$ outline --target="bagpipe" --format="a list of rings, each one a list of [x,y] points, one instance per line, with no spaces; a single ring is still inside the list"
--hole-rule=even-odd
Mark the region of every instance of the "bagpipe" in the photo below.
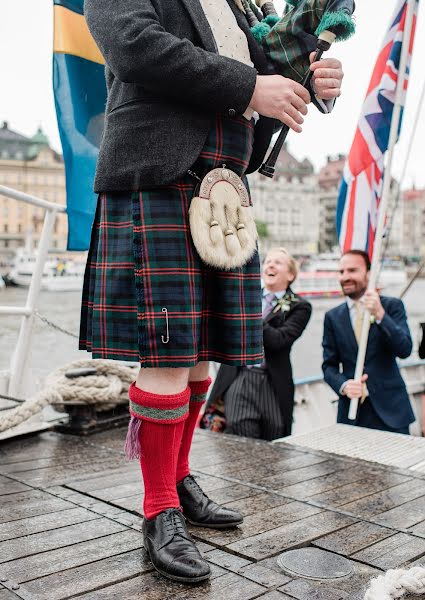
[[[274,66],[276,73],[296,81],[305,87],[309,86],[313,73],[310,69],[310,54],[315,51],[314,62],[320,60],[324,52],[330,49],[333,42],[346,40],[354,33],[355,27],[353,17],[355,6],[354,0],[286,0],[287,4],[283,16],[278,15],[272,0],[248,0],[240,0],[254,37],[262,46],[267,56]],[[272,179],[275,169],[275,165],[290,128],[284,125],[266,161],[258,171],[262,174]]]

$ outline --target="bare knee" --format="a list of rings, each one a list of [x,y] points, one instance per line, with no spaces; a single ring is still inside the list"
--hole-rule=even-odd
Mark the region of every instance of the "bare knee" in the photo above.
[[[188,384],[189,374],[189,368],[141,368],[136,379],[136,386],[139,388],[151,393],[167,395],[173,394],[177,394],[185,390]]]
[[[190,381],[203,381],[208,378],[209,372],[209,361],[202,361],[195,366],[191,368],[190,367],[189,378]]]

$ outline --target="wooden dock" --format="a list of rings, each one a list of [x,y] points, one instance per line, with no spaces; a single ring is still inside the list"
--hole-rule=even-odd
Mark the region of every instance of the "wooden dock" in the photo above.
[[[161,600],[165,599],[246,600],[257,598],[264,600],[361,600],[371,578],[389,569],[425,564],[425,474],[337,456],[287,444],[275,444],[198,431],[193,445],[192,468],[201,485],[211,498],[241,511],[245,516],[244,525],[228,532],[190,527],[212,569],[212,580],[199,586],[188,586],[167,581],[155,573],[143,549],[140,510],[143,491],[138,463],[126,463],[122,450],[125,431],[120,429],[83,439],[49,432],[36,436],[2,442],[0,449],[0,600],[60,600],[70,598],[97,600]],[[354,570],[349,577],[325,581],[294,577],[283,572],[277,564],[277,557],[286,550],[304,547],[321,548],[348,558]]]

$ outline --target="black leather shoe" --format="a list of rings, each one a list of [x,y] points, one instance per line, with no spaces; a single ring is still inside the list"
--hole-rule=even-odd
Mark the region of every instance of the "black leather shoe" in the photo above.
[[[192,524],[197,526],[221,529],[235,527],[243,522],[243,516],[238,512],[219,505],[210,499],[203,491],[193,477],[190,474],[177,484],[177,490],[185,518]]]
[[[208,564],[202,557],[187,530],[185,520],[182,514],[178,509],[172,508],[164,511],[151,520],[144,519],[142,530],[144,538],[144,545],[155,569],[167,578],[177,581],[188,583],[195,583],[203,581],[210,577],[210,568]]]

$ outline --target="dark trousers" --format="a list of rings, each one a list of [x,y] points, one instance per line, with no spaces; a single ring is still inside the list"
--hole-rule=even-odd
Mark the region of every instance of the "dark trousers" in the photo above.
[[[251,369],[243,368],[227,390],[224,396],[226,423],[225,433],[260,439],[271,440],[283,437],[285,429],[281,410],[270,381],[267,371],[255,368]]]
[[[375,411],[368,397],[366,398],[363,403],[359,405],[356,421],[348,421],[350,424],[368,428],[397,433],[409,434],[409,426],[406,427],[395,429],[385,424]]]

